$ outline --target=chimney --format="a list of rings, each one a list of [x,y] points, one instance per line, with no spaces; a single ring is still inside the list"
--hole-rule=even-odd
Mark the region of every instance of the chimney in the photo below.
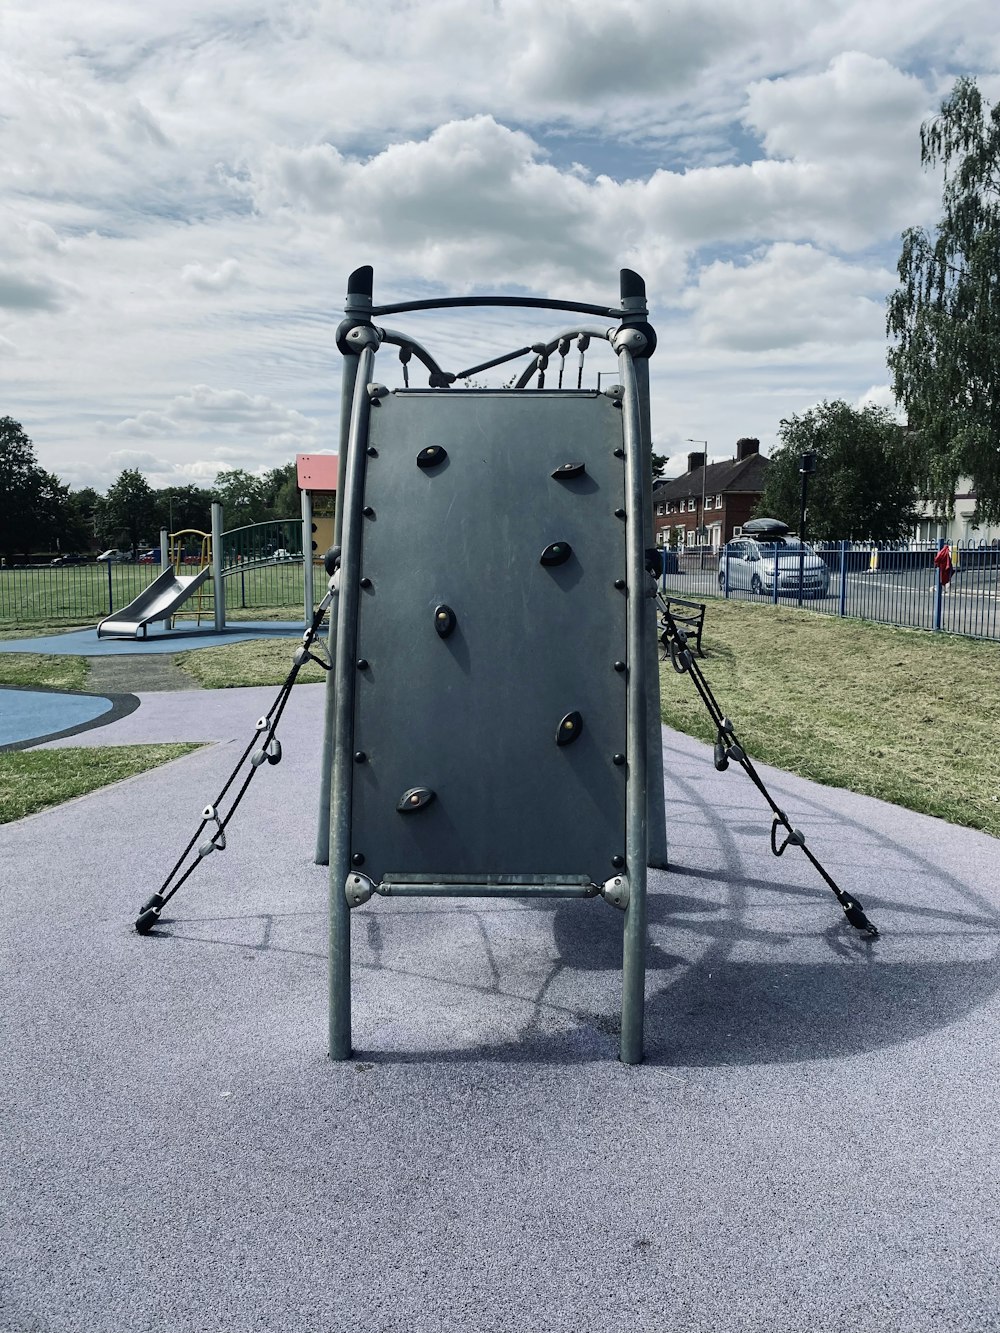
[[[742,461],[751,456],[759,453],[760,443],[759,439],[746,437],[737,440],[737,450],[736,461]]]
[[[687,470],[689,473],[704,466],[706,461],[706,454],[703,452],[688,453],[687,459],[688,463]]]

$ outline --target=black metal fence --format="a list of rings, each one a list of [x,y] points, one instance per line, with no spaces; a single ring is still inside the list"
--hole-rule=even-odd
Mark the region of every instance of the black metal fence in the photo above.
[[[0,630],[29,629],[34,627],[90,625],[128,605],[162,572],[159,563],[93,562],[55,566],[0,567]],[[226,618],[253,618],[253,612],[289,611],[289,618],[303,616],[304,580],[301,553],[297,557],[273,556],[241,561],[238,556],[225,571]],[[211,583],[205,585],[205,596],[211,605]],[[181,609],[186,612],[196,610],[194,602]],[[191,565],[189,572],[197,572],[197,563]]]
[[[663,588],[683,596],[711,593],[742,600],[800,606],[831,615],[856,617],[882,623],[1000,640],[1000,544],[957,543],[949,548],[951,570],[942,571],[935,562],[940,549],[937,543],[910,543],[894,545],[857,544],[848,541],[810,545],[804,553],[760,543],[745,558],[735,553],[732,543],[719,551],[703,548],[675,553],[666,551],[666,568],[661,579]]]

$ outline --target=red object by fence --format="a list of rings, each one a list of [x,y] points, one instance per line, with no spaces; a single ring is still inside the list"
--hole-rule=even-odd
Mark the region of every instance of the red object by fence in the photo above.
[[[939,572],[941,586],[947,586],[951,579],[953,572],[953,567],[950,546],[946,544],[939,549],[934,558],[934,564]]]

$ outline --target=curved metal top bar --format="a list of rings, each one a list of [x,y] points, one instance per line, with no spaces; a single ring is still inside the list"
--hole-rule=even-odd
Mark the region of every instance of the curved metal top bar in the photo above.
[[[446,375],[431,354],[424,349],[417,341],[408,335],[393,329],[377,326],[382,339],[386,343],[409,349],[426,368],[432,376],[436,375],[440,377]]]
[[[614,319],[619,319],[628,312],[619,307],[541,298],[490,296],[440,298],[396,303],[380,306],[373,306],[363,312],[373,318],[386,315],[413,311],[482,306],[562,310]],[[346,308],[347,313],[354,313],[350,302]]]

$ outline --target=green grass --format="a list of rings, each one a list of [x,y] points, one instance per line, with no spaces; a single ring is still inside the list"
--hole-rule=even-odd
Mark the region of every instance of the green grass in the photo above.
[[[197,743],[170,744],[18,751],[0,754],[0,824],[9,822],[148,770],[199,749]]]
[[[68,690],[84,690],[88,671],[87,660],[81,657],[4,652],[0,656],[0,684],[34,687],[40,686]]]
[[[908,630],[766,606],[752,606],[709,599],[703,641],[707,657],[700,666],[750,756],[827,785],[842,787],[1000,836],[1000,643]],[[666,665],[661,670],[662,716],[668,726],[706,740],[714,740],[708,716],[692,682]]]
[[[198,650],[177,656],[174,661],[205,688],[213,689],[252,686],[280,686],[291,669],[293,656],[300,640],[288,638],[253,640],[242,643]],[[314,663],[307,661],[298,674],[297,683],[315,682],[325,678],[326,673]]]

